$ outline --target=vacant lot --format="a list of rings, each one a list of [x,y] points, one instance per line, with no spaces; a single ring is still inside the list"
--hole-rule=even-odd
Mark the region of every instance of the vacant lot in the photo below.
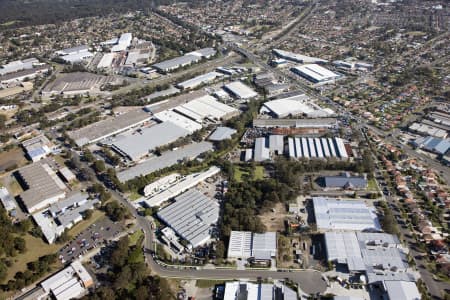
[[[254,166],[256,167],[248,166],[240,166],[238,165],[234,167],[234,178],[237,182],[241,182],[249,179],[252,180],[260,180],[264,178],[264,175],[265,171],[263,166]]]
[[[19,167],[25,165],[27,162],[25,155],[21,148],[17,147],[9,151],[0,153],[0,172],[4,172],[8,170],[9,169],[14,169],[15,167]]]
[[[287,213],[285,206],[283,203],[277,203],[274,208],[274,209],[267,212],[259,216],[259,219],[260,217],[262,223],[266,226],[266,230],[269,231],[284,231],[285,228],[284,223]]]

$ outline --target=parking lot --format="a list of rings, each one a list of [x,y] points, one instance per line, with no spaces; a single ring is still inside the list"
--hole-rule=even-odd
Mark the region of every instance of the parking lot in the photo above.
[[[59,250],[58,254],[60,259],[62,263],[70,262],[75,259],[85,254],[90,250],[94,248],[98,247],[102,245],[107,241],[113,239],[119,235],[124,229],[123,224],[116,222],[112,222],[109,218],[104,218],[90,226],[84,231],[79,234],[71,241]]]

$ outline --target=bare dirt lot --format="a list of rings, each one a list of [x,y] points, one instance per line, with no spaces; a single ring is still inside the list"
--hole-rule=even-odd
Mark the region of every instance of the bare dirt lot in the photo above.
[[[25,155],[22,149],[20,148],[14,148],[12,150],[0,153],[0,172],[4,172],[9,168],[14,168],[15,166],[19,167],[25,164],[26,164],[27,160],[26,161]]]
[[[284,223],[285,218],[286,220],[287,213],[285,205],[282,203],[277,203],[274,208],[274,209],[267,212],[259,216],[260,219],[262,223],[266,226],[266,230],[269,231],[284,231],[285,228]]]

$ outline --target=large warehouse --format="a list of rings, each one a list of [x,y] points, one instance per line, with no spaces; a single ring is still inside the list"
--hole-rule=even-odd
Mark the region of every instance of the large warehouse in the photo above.
[[[234,97],[238,99],[247,100],[249,100],[258,96],[258,94],[252,89],[243,83],[239,81],[234,81],[224,86],[224,89],[228,92]]]
[[[195,77],[177,84],[177,87],[184,90],[191,89],[195,88],[203,84],[209,83],[212,82],[218,78],[223,76],[223,74],[216,72],[212,71],[214,72],[209,72]]]
[[[308,56],[295,53],[278,49],[273,49],[273,53],[280,58],[299,63],[326,63],[329,61],[322,59]]]
[[[245,259],[252,258],[256,260],[269,260],[274,257],[276,257],[277,251],[277,241],[276,232],[256,233],[249,232],[243,231],[231,231],[227,256],[229,258]]]
[[[213,145],[209,142],[202,142],[198,143],[193,143],[175,150],[163,152],[161,156],[153,157],[143,162],[137,164],[125,170],[118,172],[117,176],[120,182],[125,182],[139,176],[144,176],[152,173],[161,169],[169,167],[175,164],[180,163],[186,160],[190,160],[195,158],[201,154],[205,152],[213,150]]]
[[[266,114],[270,115],[275,118],[286,118],[286,117],[303,115],[304,116],[313,118],[322,117],[330,117],[336,113],[330,109],[326,108],[324,109],[313,103],[307,101],[310,99],[307,95],[301,94],[302,95],[297,95],[286,98],[273,100],[264,103],[260,110],[260,114]]]
[[[192,248],[202,245],[210,240],[213,227],[217,222],[219,217],[219,204],[210,199],[198,191],[199,190],[192,189],[175,198],[175,202],[172,204],[160,210],[157,214],[160,219],[174,230],[179,235],[184,239],[189,242]]]
[[[363,231],[382,231],[376,214],[375,209],[367,206],[364,201],[356,200],[340,200],[333,198],[313,197],[314,212],[317,226],[317,229],[322,231],[339,230],[344,230],[352,231],[356,230]]]
[[[140,130],[131,134],[119,136],[112,144],[113,149],[117,151],[117,152],[133,161],[137,161],[157,148],[171,143],[182,137],[188,136],[191,132],[188,130],[173,123],[173,122],[168,121],[161,123]]]
[[[344,142],[341,138],[315,138],[298,137],[294,138],[288,138],[288,151],[289,157],[294,158],[320,158],[318,159],[334,157],[337,158],[346,159],[349,157]]]
[[[331,82],[341,77],[341,75],[335,73],[323,67],[316,64],[307,64],[301,66],[293,67],[291,70],[295,73],[312,82],[313,83],[324,83]]]
[[[213,97],[209,95],[204,96],[200,97],[186,103],[178,106],[173,109],[174,111],[187,117],[199,123],[203,123],[203,120],[207,119],[214,122],[224,119],[228,119],[239,114],[239,111],[236,109],[218,101]]]
[[[20,195],[21,200],[29,213],[33,213],[50,205],[65,197],[65,191],[66,187],[65,185],[51,168],[48,164],[37,162],[21,168],[16,172],[25,190]]]
[[[149,121],[151,116],[142,109],[137,109],[94,123],[77,130],[72,131],[67,134],[72,138],[79,147],[90,143],[94,143],[110,136],[117,134],[133,127]]]

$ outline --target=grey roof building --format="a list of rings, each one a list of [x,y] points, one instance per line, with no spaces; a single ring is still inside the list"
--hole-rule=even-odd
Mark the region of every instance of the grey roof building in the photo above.
[[[56,174],[50,167],[48,164],[34,163],[18,170],[17,173],[26,190],[20,194],[20,197],[25,206],[30,213],[41,209],[51,204],[56,202],[60,199],[65,197],[65,189],[66,187]]]
[[[161,71],[165,72],[169,72],[184,66],[187,66],[193,63],[195,63],[201,60],[201,57],[194,55],[183,55],[185,56],[178,57],[158,63],[153,65],[153,67]]]
[[[218,126],[215,131],[210,135],[208,139],[212,141],[221,141],[227,139],[231,139],[232,135],[236,133],[237,131],[234,129],[228,127],[224,127]]]
[[[169,121],[160,123],[144,129],[131,135],[122,136],[118,137],[116,141],[114,141],[112,145],[114,149],[122,155],[134,161],[136,161],[147,155],[158,147],[166,145],[190,134],[190,131],[175,124],[172,122]]]
[[[169,167],[182,161],[186,159],[192,159],[196,157],[205,152],[213,150],[213,145],[209,142],[201,142],[199,143],[193,143],[179,149],[162,153],[162,155],[157,157],[153,157],[128,169],[117,173],[117,177],[121,182],[125,182],[139,176],[144,176],[151,173],[164,168]]]
[[[256,260],[269,260],[277,255],[277,239],[276,232],[254,233],[246,231],[231,231],[227,255],[228,258],[240,258],[245,259],[252,258]]]
[[[366,176],[351,176],[349,172],[345,172],[338,176],[325,176],[322,178],[323,182],[322,183],[324,188],[331,189],[365,189],[368,183]]]
[[[257,138],[255,139],[254,154],[254,161],[259,162],[265,161],[270,159],[270,153],[267,143],[268,145],[267,140],[265,137]]]
[[[172,204],[162,209],[157,213],[158,217],[172,228],[179,235],[190,243],[194,247],[200,246],[208,241],[211,237],[211,233],[213,226],[217,223],[219,216],[219,205],[215,202],[196,190],[192,189],[175,198],[175,202]]]
[[[284,151],[284,136],[282,135],[270,135],[269,138],[269,148],[274,154],[279,155],[283,155]]]

